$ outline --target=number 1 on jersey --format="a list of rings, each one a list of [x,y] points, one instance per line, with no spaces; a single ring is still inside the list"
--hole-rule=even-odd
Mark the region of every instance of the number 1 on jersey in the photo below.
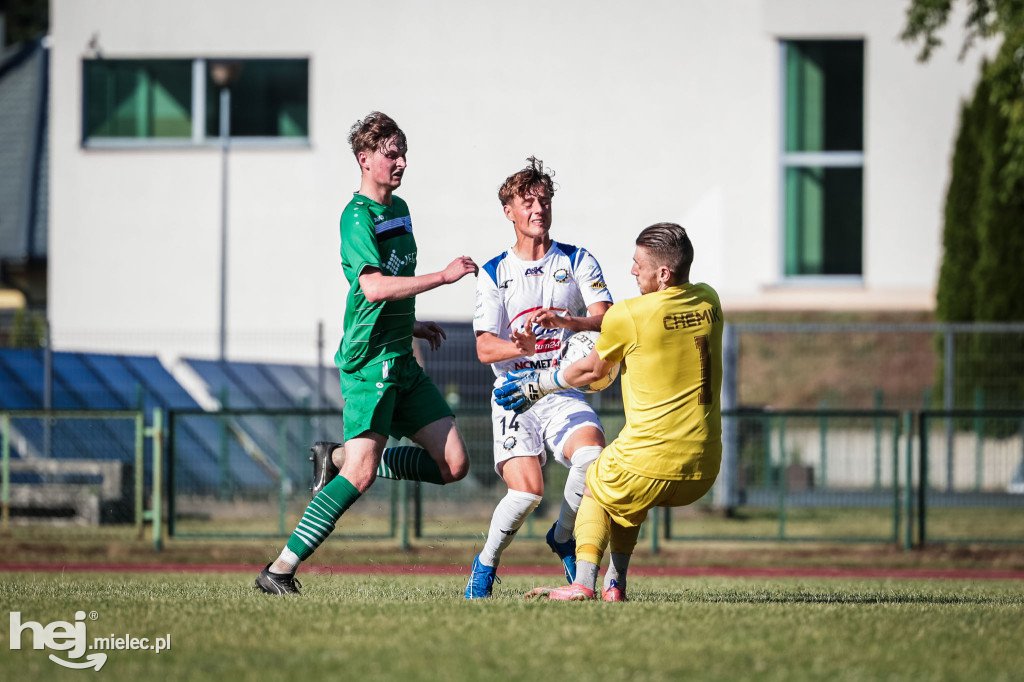
[[[694,338],[695,345],[698,352],[701,371],[701,377],[698,395],[698,404],[703,405],[709,405],[713,403],[713,398],[711,388],[711,364],[709,339],[708,335],[699,335]]]

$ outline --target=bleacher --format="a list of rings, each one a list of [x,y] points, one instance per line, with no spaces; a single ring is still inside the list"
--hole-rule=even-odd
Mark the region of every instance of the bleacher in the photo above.
[[[343,404],[335,368],[323,366],[318,388],[317,368],[305,366],[194,359],[183,359],[184,363],[201,379],[208,394],[226,409],[263,411],[305,409],[341,409]],[[269,454],[281,450],[281,422],[284,426],[285,451],[291,453],[305,453],[315,438],[302,420],[288,419],[282,422],[274,416],[240,416],[227,419],[227,425],[235,439],[253,460],[273,466],[277,464]],[[285,473],[292,481],[306,481],[310,474],[305,456],[288,458],[284,461]],[[323,391],[319,400],[315,398],[320,387]],[[339,433],[332,436],[340,438]]]
[[[126,419],[55,419],[21,416],[11,421],[12,502],[43,504],[47,498],[60,502],[64,511],[79,498],[69,493],[91,485],[93,489],[120,464],[120,487],[130,494],[135,452],[135,423]],[[223,421],[213,416],[193,417],[177,421],[174,435],[176,488],[198,495],[231,493],[260,494],[275,489],[279,481],[277,465],[264,459],[253,467],[254,446],[265,453],[280,449],[280,431],[271,418],[248,417]],[[200,404],[155,356],[57,352],[52,355],[52,406],[53,410],[143,411],[149,421],[154,409],[201,411]],[[210,398],[224,401],[228,407],[257,409],[340,408],[342,402],[333,368],[322,369],[322,397],[318,402],[316,368],[288,365],[188,360],[187,364],[203,380]],[[44,352],[36,349],[0,349],[0,410],[42,410],[44,406]],[[105,485],[99,511],[92,508],[83,516],[105,519],[116,514],[131,514],[127,499],[108,500],[110,485]],[[289,423],[287,448],[300,453],[309,447],[309,435]],[[286,475],[293,480],[304,480],[309,474],[300,464],[306,457],[290,457]],[[151,444],[146,440],[146,481],[150,481]],[[53,463],[68,460],[64,467]]]

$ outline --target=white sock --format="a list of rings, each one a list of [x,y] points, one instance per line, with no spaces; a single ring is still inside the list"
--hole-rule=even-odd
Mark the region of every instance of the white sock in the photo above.
[[[624,590],[626,586],[626,576],[631,556],[631,554],[625,554],[611,553],[609,565],[604,577],[604,589],[607,590],[610,586],[611,581],[615,580],[618,587]]]
[[[597,565],[584,560],[578,560],[576,575],[574,583],[589,588],[587,589],[596,590],[596,584],[599,568]]]
[[[558,542],[565,542],[572,538],[576,517],[584,491],[587,471],[591,463],[596,460],[602,451],[600,446],[586,446],[577,449],[572,456],[571,464],[564,489],[562,502],[553,538]]]
[[[480,553],[480,560],[482,564],[493,567],[498,565],[502,552],[511,542],[514,536],[530,513],[541,503],[542,496],[510,489],[507,494],[497,505],[493,513],[487,539]]]
[[[286,547],[285,547],[276,561],[274,562],[276,566],[286,565],[291,568],[288,572],[294,572],[297,568],[301,560],[298,555]],[[280,571],[272,571],[276,573]],[[271,567],[273,570],[274,566]]]

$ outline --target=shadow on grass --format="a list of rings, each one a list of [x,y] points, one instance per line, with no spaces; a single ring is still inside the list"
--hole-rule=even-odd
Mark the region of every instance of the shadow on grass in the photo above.
[[[906,592],[857,592],[845,593],[806,591],[785,592],[765,590],[721,593],[682,591],[642,591],[633,596],[634,601],[648,602],[765,604],[869,604],[898,605],[902,604],[957,605],[1024,605],[1024,595],[981,595],[949,593],[945,594]]]

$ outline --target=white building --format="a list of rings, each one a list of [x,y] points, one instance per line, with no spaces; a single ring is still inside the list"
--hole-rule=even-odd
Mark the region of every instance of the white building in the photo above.
[[[51,63],[49,310],[55,347],[216,354],[220,314],[222,162],[216,87],[209,76],[216,59],[241,60],[241,77],[232,88],[232,140],[228,160],[226,317],[228,355],[310,357],[306,340],[323,319],[328,352],[340,336],[346,284],[339,264],[338,216],[360,179],[345,139],[351,124],[373,109],[390,113],[410,137],[409,170],[399,194],[410,203],[420,251],[419,272],[437,270],[462,253],[481,263],[511,244],[512,232],[495,195],[500,183],[535,154],[558,173],[553,236],[594,252],[617,299],[636,294],[629,271],[636,232],[655,221],[678,221],[689,229],[697,251],[692,277],[715,285],[726,308],[931,309],[941,254],[942,210],[960,104],[973,90],[982,49],[957,62],[962,37],[953,29],[929,63],[917,62],[918,46],[900,41],[907,3],[885,0],[537,1],[501,4],[464,0],[308,0],[286,3],[264,0],[52,0]],[[468,321],[472,316],[474,283],[471,278],[418,297],[421,319]]]

